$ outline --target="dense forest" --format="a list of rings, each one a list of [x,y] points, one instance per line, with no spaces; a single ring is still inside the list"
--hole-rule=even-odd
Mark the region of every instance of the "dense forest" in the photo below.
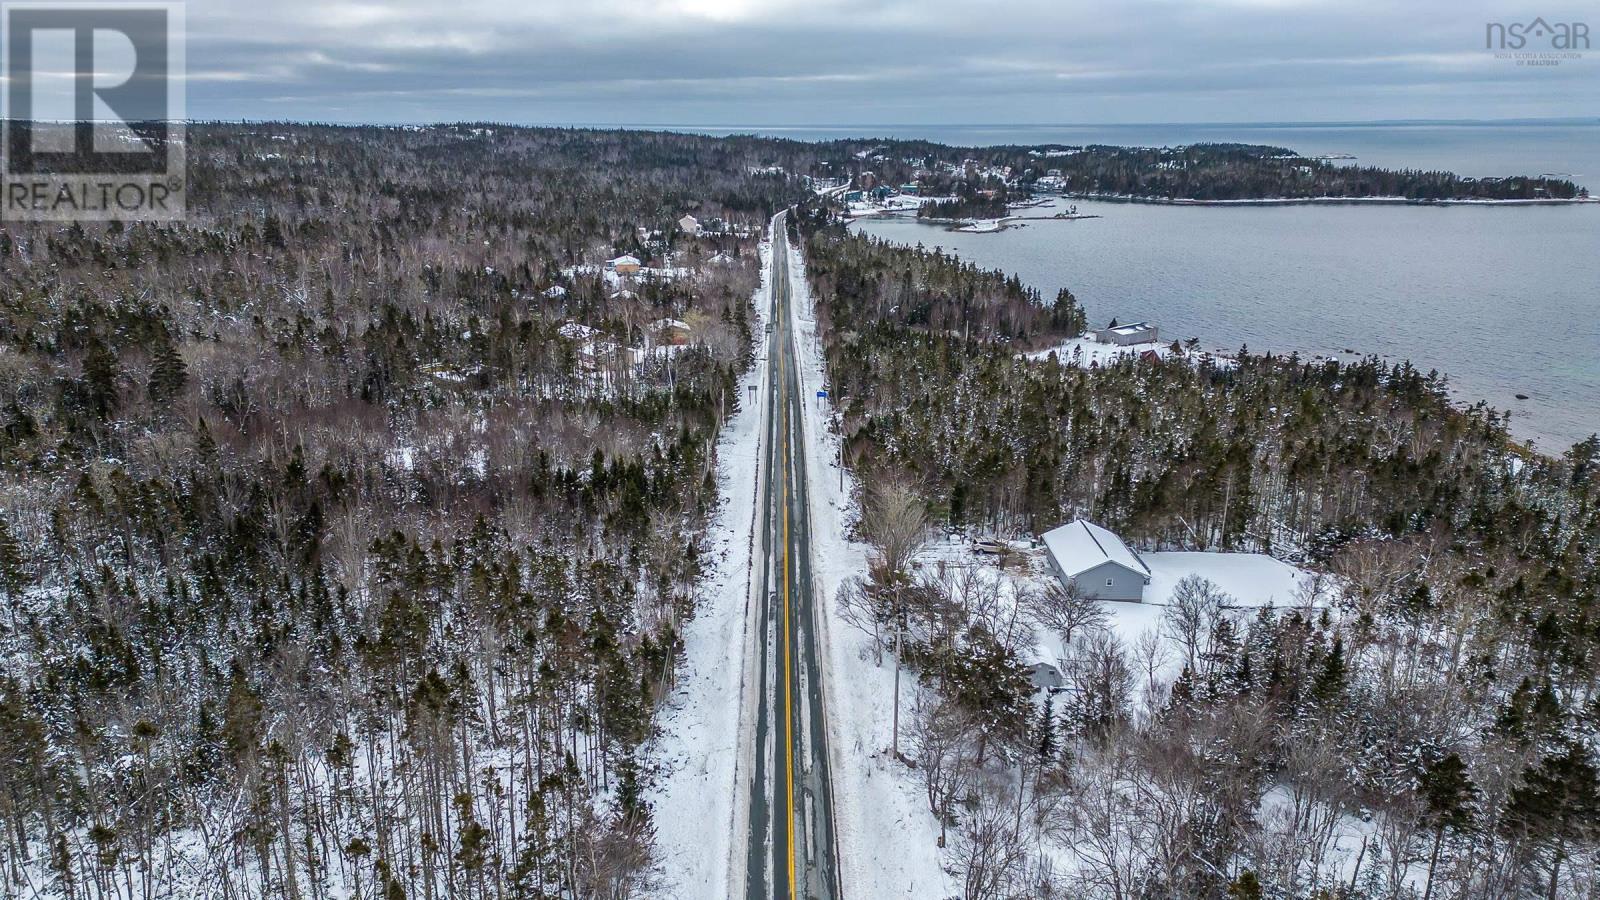
[[[844,231],[818,207],[798,217],[845,455],[863,485],[860,534],[879,549],[869,576],[841,592],[841,604],[920,675],[925,692],[896,737],[911,776],[927,787],[928,809],[950,828],[948,863],[967,897],[1256,897],[1381,898],[1588,897],[1600,888],[1600,440],[1591,437],[1554,459],[1523,452],[1493,410],[1452,408],[1440,376],[1371,359],[1345,363],[1269,355],[1132,357],[1103,367],[1018,352],[1075,334],[1082,325],[1069,293],[1048,306],[1013,282],[927,250],[895,247]],[[1187,583],[1162,615],[1162,641],[1130,643],[1106,627],[1104,607],[1034,579],[1006,579],[1027,621],[1062,637],[1066,686],[1046,699],[1033,692],[1023,665],[1033,639],[989,583],[968,574],[913,569],[908,563],[930,525],[1012,537],[1036,535],[1077,515],[1094,518],[1145,549],[1265,551],[1325,574],[1318,588],[1289,607],[1240,616],[1210,583]],[[1338,834],[1361,839],[1353,871],[1331,862]],[[1167,684],[1155,674],[1174,652],[1182,674]]]
[[[981,193],[964,183],[955,187],[955,195],[948,199],[931,199],[918,207],[917,214],[919,218],[951,220],[997,218],[1005,216],[1008,210],[1008,200],[1012,199],[1005,190],[991,190]],[[1017,194],[1015,200],[1025,199],[1025,195]]]
[[[774,142],[478,126],[396,129],[255,125],[190,128],[191,210],[186,224],[8,225],[0,233],[0,877],[0,894],[47,897],[626,897],[649,877],[652,828],[637,751],[674,669],[680,624],[692,612],[708,513],[716,505],[714,439],[738,400],[731,388],[751,357],[749,314],[766,218],[801,188],[768,166],[805,164]],[[629,252],[646,264],[634,277],[607,271],[603,262]],[[703,223],[694,236],[675,225],[689,211]]]
[[[1283,147],[1237,144],[1206,144],[1153,148],[1052,145],[949,148],[923,142],[887,141],[846,143],[852,172],[871,171],[876,181],[886,184],[920,183],[924,195],[945,195],[978,189],[1039,190],[1085,196],[1161,200],[1223,201],[1276,198],[1402,198],[1414,201],[1473,200],[1568,200],[1588,196],[1587,190],[1568,179],[1508,173],[1505,177],[1471,178],[1443,171],[1394,170],[1302,156]]]

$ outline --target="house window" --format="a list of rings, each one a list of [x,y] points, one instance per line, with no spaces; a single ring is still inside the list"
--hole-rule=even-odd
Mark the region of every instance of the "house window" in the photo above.
[[[1114,578],[1107,578],[1106,583],[1106,587],[1114,587]]]

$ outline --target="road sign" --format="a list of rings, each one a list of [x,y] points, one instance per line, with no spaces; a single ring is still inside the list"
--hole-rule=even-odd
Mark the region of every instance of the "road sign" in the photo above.
[[[818,399],[826,399],[829,393],[825,390],[819,390],[815,393]]]

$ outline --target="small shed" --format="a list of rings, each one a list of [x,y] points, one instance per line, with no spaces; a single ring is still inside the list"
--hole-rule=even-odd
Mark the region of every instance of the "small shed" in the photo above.
[[[637,257],[625,254],[609,261],[609,265],[616,273],[624,275],[633,275],[638,273],[642,264]]]
[[[1059,668],[1050,662],[1039,661],[1027,666],[1030,682],[1034,690],[1055,691],[1063,687],[1065,680]]]
[[[1067,587],[1077,589],[1082,595],[1102,600],[1142,602],[1145,588],[1151,582],[1151,571],[1141,558],[1116,535],[1108,530],[1085,520],[1079,519],[1045,533],[1042,537],[1048,562],[1053,573]]]

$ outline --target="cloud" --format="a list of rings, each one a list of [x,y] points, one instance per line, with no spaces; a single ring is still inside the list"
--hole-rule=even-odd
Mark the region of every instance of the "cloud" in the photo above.
[[[1600,95],[1600,54],[1541,71],[1520,70],[1482,49],[1484,24],[1503,12],[1439,0],[1406,6],[1315,0],[1132,0],[1114,5],[1028,0],[997,6],[950,2],[737,0],[545,2],[339,2],[218,0],[189,6],[190,112],[197,117],[401,121],[484,119],[525,122],[653,123],[847,123],[985,121],[1226,121],[1578,115],[1592,112]],[[1580,9],[1540,9],[1547,18],[1582,19]]]

